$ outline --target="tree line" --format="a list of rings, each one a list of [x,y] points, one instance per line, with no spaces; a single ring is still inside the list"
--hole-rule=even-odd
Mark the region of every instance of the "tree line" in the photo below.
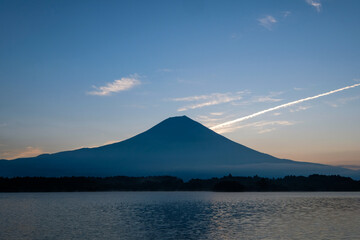
[[[186,182],[179,178],[171,176],[159,176],[137,177],[118,176],[110,177],[20,177],[8,178],[0,177],[0,192],[66,192],[89,191],[208,191],[231,192],[258,191],[360,191],[360,181],[353,180],[352,178],[335,175],[328,176],[315,174],[307,177],[301,176],[288,176],[281,178],[265,178],[257,176],[249,177],[241,177],[229,175],[221,178],[199,179],[192,179]]]

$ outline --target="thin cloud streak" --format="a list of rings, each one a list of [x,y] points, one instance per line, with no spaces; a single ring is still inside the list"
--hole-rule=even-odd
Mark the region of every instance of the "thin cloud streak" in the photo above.
[[[255,96],[253,97],[249,100],[236,103],[231,103],[234,105],[247,105],[255,103],[259,103],[274,102],[282,101],[284,99],[277,98],[273,98],[275,97],[282,94],[282,92],[272,92],[268,95],[262,96]]]
[[[306,0],[307,3],[315,8],[317,12],[320,12],[321,10],[321,5],[320,0]]]
[[[223,112],[213,112],[209,114],[212,114],[210,115],[217,116],[221,116],[225,113]]]
[[[290,109],[290,113],[291,111],[292,113],[306,110],[310,108],[310,106],[300,106],[295,109]]]
[[[273,98],[268,96],[264,96],[266,97],[260,97],[256,100],[254,101],[257,102],[263,103],[266,102],[275,102],[282,101],[282,99]]]
[[[208,95],[204,95],[194,96],[179,98],[173,98],[172,101],[177,101],[175,102],[184,101],[189,101],[189,102],[191,101],[206,100],[217,96],[224,95],[226,94],[217,93],[213,93],[215,94]]]
[[[209,106],[216,105],[224,103],[228,103],[233,102],[239,100],[241,100],[246,92],[238,92],[234,94],[232,93],[214,93],[209,95],[189,96],[191,97],[177,98],[171,99],[172,101],[179,102],[198,102],[193,104],[179,108],[177,111],[185,111],[191,109],[195,109],[204,107]]]
[[[291,12],[289,11],[284,11],[283,13],[283,17],[286,18],[291,15]]]
[[[296,91],[302,91],[304,89],[302,88],[294,87],[293,89]]]
[[[269,30],[271,30],[273,25],[278,21],[273,17],[274,16],[269,15],[263,18],[258,19],[259,24],[264,27],[268,29]]]
[[[300,103],[318,98],[325,96],[330,95],[334,93],[342,91],[359,86],[360,86],[360,84],[355,84],[350,86],[349,86],[331,91],[314,96],[294,101],[284,104],[271,108],[252,114],[247,116],[230,121],[217,125],[211,128],[213,130],[225,127],[242,121],[253,118],[260,115],[273,111],[283,108],[284,108]]]
[[[131,76],[122,78],[111,83],[108,83],[104,86],[98,87],[94,86],[92,87],[98,90],[89,92],[87,93],[91,95],[103,96],[107,96],[117,92],[128,90],[132,88],[141,83],[137,78],[137,75],[133,75]]]
[[[333,102],[325,102],[332,107],[336,108],[349,102],[355,101],[359,99],[360,99],[360,96],[352,96],[354,97],[341,98]]]

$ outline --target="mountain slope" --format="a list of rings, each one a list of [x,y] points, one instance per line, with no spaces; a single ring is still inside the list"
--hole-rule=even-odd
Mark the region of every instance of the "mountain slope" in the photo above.
[[[52,154],[45,154],[32,158],[26,158],[9,161],[0,161],[0,176],[102,176],[125,175],[131,176],[152,175],[160,175],[167,174],[186,178],[191,177],[203,177],[222,176],[229,173],[240,175],[282,176],[291,174],[296,175],[306,175],[314,173],[351,175],[355,172],[343,168],[327,166],[319,164],[303,163],[277,158],[254,150],[232,141],[218,134],[185,116],[169,118],[165,120],[148,130],[127,140],[120,142],[95,148],[86,148]]]

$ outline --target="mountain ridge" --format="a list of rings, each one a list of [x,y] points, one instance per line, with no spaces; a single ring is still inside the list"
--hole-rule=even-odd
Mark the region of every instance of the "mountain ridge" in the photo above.
[[[10,161],[0,161],[0,176],[105,176],[126,175],[130,176],[171,175],[185,178],[221,176],[229,174],[273,176],[322,174],[356,175],[356,172],[348,169],[313,163],[298,162],[286,159],[280,159],[265,153],[260,152],[235,142],[211,130],[186,116],[169,117],[147,130],[128,139],[119,142],[92,148],[83,148],[50,154],[42,154],[36,157],[15,159]]]

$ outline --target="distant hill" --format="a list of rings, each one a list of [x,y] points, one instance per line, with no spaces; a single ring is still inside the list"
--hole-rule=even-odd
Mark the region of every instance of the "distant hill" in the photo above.
[[[0,160],[0,176],[8,177],[19,176],[42,176],[47,177],[70,176],[115,176],[119,175],[134,176],[169,175],[180,177],[187,179],[196,177],[202,178],[223,176],[229,174],[247,176],[260,175],[266,177],[280,177],[288,175],[334,174],[359,178],[359,172],[354,171],[343,168],[319,164],[300,162],[277,158],[254,150],[232,141],[185,116],[166,119],[148,130],[127,140],[116,143],[95,148],[87,148],[50,154],[45,154],[31,158],[22,158],[14,160]]]

